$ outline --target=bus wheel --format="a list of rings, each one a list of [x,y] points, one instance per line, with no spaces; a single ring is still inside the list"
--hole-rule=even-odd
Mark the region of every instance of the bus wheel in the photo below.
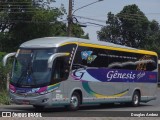
[[[132,106],[136,107],[139,106],[140,102],[140,93],[137,91],[135,91],[132,98]]]
[[[67,107],[69,110],[74,111],[78,110],[78,109],[80,105],[80,95],[76,92],[74,92],[71,97],[70,102],[70,103]]]
[[[38,105],[37,105],[33,105],[33,107],[37,110],[42,110],[46,107]]]

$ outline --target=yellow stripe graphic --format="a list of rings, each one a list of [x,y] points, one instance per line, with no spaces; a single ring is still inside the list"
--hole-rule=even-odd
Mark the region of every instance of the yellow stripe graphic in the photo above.
[[[87,47],[98,48],[110,50],[123,51],[124,52],[137,53],[142,54],[153,55],[158,56],[156,52],[149,51],[145,50],[141,50],[135,49],[136,50],[132,49],[134,50],[130,49],[124,48],[115,47],[107,46],[92,44],[88,43],[84,43],[72,42],[66,42],[66,43],[59,45],[62,46],[70,44],[78,44],[76,45]]]

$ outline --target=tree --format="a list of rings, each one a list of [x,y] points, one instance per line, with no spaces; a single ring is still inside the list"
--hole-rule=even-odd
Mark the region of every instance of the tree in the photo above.
[[[59,18],[65,13],[64,9],[58,8],[49,8],[51,7],[46,8],[44,5],[45,2],[43,1],[35,0],[37,1],[27,0],[14,0],[14,2],[10,0],[6,0],[3,4],[4,8],[1,9],[1,13],[5,12],[8,15],[6,15],[2,18],[7,18],[2,21],[1,22],[1,26],[3,25],[3,27],[5,29],[1,29],[1,33],[7,33],[8,35],[8,39],[5,40],[4,49],[1,50],[6,51],[11,51],[17,49],[17,48],[21,43],[34,38],[45,37],[53,35],[53,26],[57,25],[58,24],[63,24],[62,22],[58,22],[58,18]],[[4,26],[8,26],[6,27],[4,27]],[[9,17],[4,17],[7,16]]]
[[[23,21],[18,23],[12,27],[9,31],[14,38],[12,45],[16,47],[16,45],[18,45],[17,47],[23,42],[28,40],[36,38],[52,36],[56,34],[55,33],[56,30],[53,29],[53,27],[62,25],[64,24],[62,22],[58,22],[57,18],[62,14],[57,13],[59,12],[57,10],[56,13],[54,9],[54,11],[48,10],[37,9],[34,13],[35,14],[31,16],[31,20],[29,22],[27,21]],[[57,32],[59,28],[57,27]]]
[[[56,2],[53,0],[13,0],[6,0],[2,2],[1,2],[3,7],[1,8],[0,9],[0,14],[1,18],[0,23],[0,38],[4,38],[0,40],[1,44],[2,43],[0,47],[0,51],[10,52],[11,51],[15,51],[21,43],[22,43],[31,39],[43,37],[54,36],[66,36],[67,34],[67,25],[61,21],[59,21],[64,14],[66,14],[66,12],[63,5],[59,8],[54,7],[50,7],[50,3],[51,2]],[[80,37],[84,37],[84,32],[81,27],[77,26],[75,26],[72,32],[73,32],[73,36]],[[49,2],[46,1],[51,1]]]
[[[72,35],[70,36],[79,37],[77,38],[82,38],[89,39],[89,35],[87,34],[85,35],[83,30],[80,26],[79,24],[73,24],[72,27],[72,32],[71,30]]]
[[[160,37],[160,26],[158,22],[154,20],[152,22],[151,20],[149,27],[150,25],[149,30],[147,36],[145,37],[145,41],[144,48],[146,49],[156,51],[160,56],[160,46],[159,48],[160,44],[160,41],[159,43]]]
[[[113,43],[118,43],[117,39],[121,38],[120,37],[120,27],[119,23],[120,24],[117,17],[113,14],[110,12],[108,14],[108,20],[106,22],[107,26],[103,27],[102,27],[100,31],[98,31],[98,34],[99,40],[104,41],[112,42]],[[119,44],[121,44],[120,42]]]
[[[118,44],[129,46],[137,48],[146,48],[146,44],[148,44],[151,40],[157,31],[159,31],[159,27],[155,21],[150,22],[144,14],[138,7],[136,4],[125,6],[121,12],[115,15],[110,12],[109,14],[108,12],[108,18],[106,22],[108,26],[102,27],[102,29],[96,33],[98,33],[99,40],[103,41],[107,41],[112,42]],[[153,36],[150,38],[151,33]],[[151,32],[152,31],[153,31],[155,32]]]
[[[2,51],[6,48],[4,47],[8,44],[6,43],[9,39],[9,34],[5,32],[4,34],[4,32],[0,32],[0,51]]]

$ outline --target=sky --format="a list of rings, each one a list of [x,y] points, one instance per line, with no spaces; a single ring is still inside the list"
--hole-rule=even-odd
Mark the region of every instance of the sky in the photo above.
[[[85,17],[98,20],[99,21],[94,21],[87,19],[77,17],[78,21],[82,23],[91,22],[94,23],[99,24],[97,27],[97,25],[89,24],[87,23],[87,27],[82,29],[86,32],[84,33],[89,33],[89,38],[96,41],[97,39],[97,30],[98,32],[101,28],[101,26],[99,25],[106,25],[105,22],[107,19],[107,13],[110,12],[114,13],[115,14],[119,13],[123,8],[123,7],[127,5],[136,4],[142,12],[146,15],[149,20],[153,20],[153,19],[159,22],[160,24],[160,0],[104,0],[91,5],[90,5],[82,9],[77,10],[73,15]],[[99,0],[73,0],[73,11],[81,7]],[[54,2],[54,7],[60,7],[62,3],[63,4],[68,14],[68,12],[69,0],[56,0],[55,4]],[[66,19],[67,15],[63,18]]]

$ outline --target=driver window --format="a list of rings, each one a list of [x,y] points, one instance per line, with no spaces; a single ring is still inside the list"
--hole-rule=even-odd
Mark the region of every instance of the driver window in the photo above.
[[[52,68],[52,83],[57,83],[67,79],[69,74],[69,66],[67,62],[66,63],[66,58],[64,57],[58,57],[60,58],[56,58]]]

